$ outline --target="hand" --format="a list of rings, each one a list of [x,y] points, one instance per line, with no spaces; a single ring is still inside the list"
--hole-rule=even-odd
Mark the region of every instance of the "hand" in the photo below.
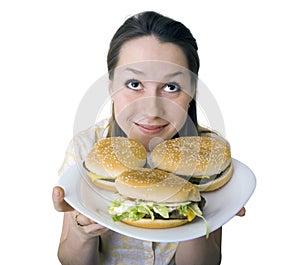
[[[74,215],[75,225],[85,234],[89,237],[92,236],[92,237],[96,236],[100,236],[104,233],[109,230],[109,229],[93,221],[80,213],[76,211],[74,211]]]
[[[63,188],[62,188],[58,186],[53,187],[52,196],[54,207],[57,211],[62,212],[66,212],[75,210],[64,200],[64,192]]]
[[[57,211],[62,212],[68,212],[66,216],[66,218],[70,221],[68,221],[70,224],[73,223],[73,227],[77,227],[81,232],[82,233],[89,237],[91,237],[98,236],[109,230],[107,228],[100,225],[91,220],[73,209],[64,199],[64,192],[63,188],[57,186],[53,188],[52,196],[54,207]]]
[[[246,212],[246,210],[244,206],[236,215],[241,217],[245,216]]]

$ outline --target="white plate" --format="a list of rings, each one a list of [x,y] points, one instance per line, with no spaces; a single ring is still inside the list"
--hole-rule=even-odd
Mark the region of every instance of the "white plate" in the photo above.
[[[66,171],[60,178],[58,184],[65,190],[65,200],[75,209],[94,221],[115,231],[122,234],[139,239],[155,242],[173,242],[182,241],[204,236],[206,232],[206,225],[200,218],[196,218],[193,222],[178,227],[165,229],[150,229],[140,228],[128,225],[121,222],[114,222],[108,212],[107,209],[113,197],[113,192],[103,190],[92,185],[85,173],[81,165],[75,165]],[[244,164],[233,158],[234,172],[231,180],[223,187],[216,191],[208,193],[201,193],[206,200],[206,205],[203,211],[203,214],[207,221],[211,232],[222,226],[232,218],[244,206],[251,196],[255,189],[256,183],[256,178],[252,171]]]

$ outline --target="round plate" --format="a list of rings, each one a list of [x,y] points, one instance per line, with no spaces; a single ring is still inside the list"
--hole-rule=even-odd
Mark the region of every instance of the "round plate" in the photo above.
[[[75,209],[94,221],[116,232],[139,239],[155,242],[177,242],[192,239],[206,235],[206,225],[202,219],[196,218],[190,223],[178,227],[165,229],[152,229],[140,228],[128,225],[121,222],[114,222],[108,212],[108,207],[114,197],[114,193],[97,187],[90,182],[81,165],[71,166],[59,179],[58,185],[62,187],[65,192],[65,200]],[[235,159],[232,159],[234,168],[234,173],[230,181],[224,186],[216,191],[201,194],[206,200],[206,204],[203,211],[203,214],[208,223],[211,232],[219,228],[231,219],[246,203],[254,192],[256,184],[256,179],[254,174],[246,165]]]

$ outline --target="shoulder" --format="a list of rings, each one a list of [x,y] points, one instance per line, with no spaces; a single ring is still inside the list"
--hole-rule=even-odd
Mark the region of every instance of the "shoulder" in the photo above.
[[[97,142],[99,139],[107,137],[107,135],[109,127],[109,119],[105,119],[98,122],[86,129],[80,132],[76,135],[75,134],[74,139],[79,140],[87,140],[91,142]]]
[[[87,154],[96,142],[103,138],[106,138],[107,136],[108,131],[109,127],[109,120],[101,120],[93,125],[86,129],[81,131],[74,136],[71,141],[71,145],[76,153],[81,154],[82,156]]]
[[[59,170],[59,174],[62,174],[66,169],[80,161],[85,158],[88,153],[93,146],[95,142],[96,142],[103,138],[106,138],[108,133],[109,127],[109,119],[105,120],[102,120],[94,125],[80,132],[73,137],[70,142],[66,151],[64,160],[62,165]]]

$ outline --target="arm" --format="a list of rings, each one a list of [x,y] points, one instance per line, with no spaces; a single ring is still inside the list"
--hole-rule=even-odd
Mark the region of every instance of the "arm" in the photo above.
[[[176,265],[219,265],[221,262],[221,246],[222,228],[219,229],[209,234],[209,238],[203,237],[198,238],[186,241],[180,242],[177,248],[175,258]]]
[[[58,257],[62,265],[73,264],[71,265],[82,264],[100,264],[99,249],[99,237],[108,230],[108,229],[94,222],[82,215],[72,209],[64,200],[64,193],[62,189],[56,186],[53,191],[53,200],[56,210],[60,211],[64,211],[64,217],[62,231],[59,246],[58,253]]]
[[[78,226],[75,220],[75,212],[68,212],[64,214],[64,218],[62,232],[58,252],[58,258],[62,264],[98,264],[100,263],[98,247],[99,245],[99,236],[94,233],[88,233],[84,230],[89,226]]]

